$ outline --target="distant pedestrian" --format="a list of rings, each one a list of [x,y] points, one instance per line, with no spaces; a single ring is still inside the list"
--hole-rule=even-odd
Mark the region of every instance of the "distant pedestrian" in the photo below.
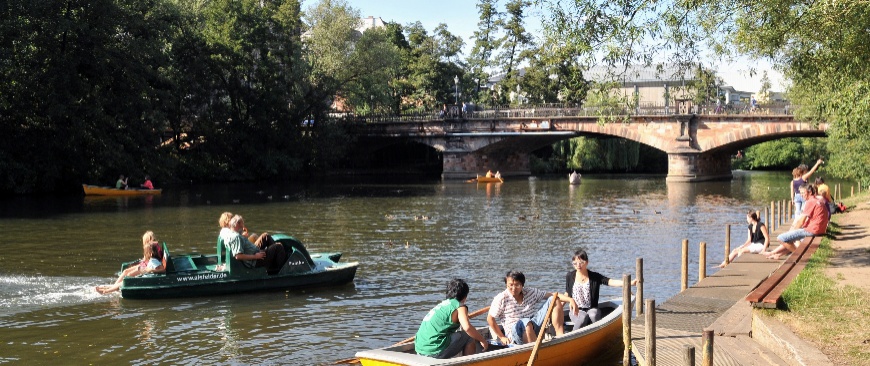
[[[464,118],[466,117],[467,110],[468,106],[467,102],[463,102],[462,104],[461,113],[461,117]]]

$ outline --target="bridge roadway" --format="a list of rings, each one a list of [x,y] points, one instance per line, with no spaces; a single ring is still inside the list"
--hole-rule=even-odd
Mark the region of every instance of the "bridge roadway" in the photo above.
[[[606,123],[598,116],[588,116],[575,109],[524,109],[475,112],[462,117],[412,116],[361,117],[350,120],[357,135],[366,140],[366,149],[374,150],[409,140],[430,146],[442,154],[443,179],[468,179],[488,170],[501,172],[502,176],[517,176],[530,175],[529,159],[532,152],[558,141],[578,136],[617,137],[635,141],[665,152],[668,156],[668,181],[687,182],[714,180],[726,180],[731,178],[731,158],[737,151],[761,142],[790,137],[825,137],[827,123],[813,124],[795,120],[793,114],[658,114],[613,116]]]

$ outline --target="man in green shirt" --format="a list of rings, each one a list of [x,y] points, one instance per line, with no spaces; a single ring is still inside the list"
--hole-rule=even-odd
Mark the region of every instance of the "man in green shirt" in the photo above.
[[[453,279],[448,283],[446,295],[446,299],[434,307],[424,318],[415,337],[415,351],[420,355],[441,359],[449,358],[461,352],[465,355],[475,354],[476,346],[472,339],[480,343],[484,351],[489,347],[485,339],[470,322],[467,306],[465,304],[469,290],[467,283],[461,279]],[[461,327],[463,331],[456,331]]]

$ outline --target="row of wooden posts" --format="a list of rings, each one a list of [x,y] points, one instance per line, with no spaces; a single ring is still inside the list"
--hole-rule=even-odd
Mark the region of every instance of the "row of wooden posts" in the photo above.
[[[643,299],[643,258],[636,258],[636,274],[637,278],[635,304],[635,310],[637,318],[645,314],[645,366],[656,366],[655,299]],[[764,216],[758,217],[768,223],[768,227],[771,232],[791,223],[793,205],[791,200],[770,201],[770,207],[764,209]],[[623,359],[623,366],[630,366],[631,322],[631,306],[624,305],[622,317],[624,350]],[[705,329],[702,333],[702,366],[713,366],[714,331]],[[689,240],[685,238],[682,242],[681,279],[681,292],[688,288],[688,256]],[[706,279],[706,242],[700,242],[699,251],[699,270],[698,281]],[[631,304],[631,274],[623,274],[623,304]],[[685,345],[683,358],[687,366],[695,366],[695,348],[690,345]],[[731,224],[726,224],[726,235],[724,249],[724,261],[729,264],[729,255],[731,251]],[[840,184],[836,184],[832,196],[835,201],[841,200],[841,191]],[[856,187],[852,186],[850,194],[854,196]],[[858,193],[861,194],[861,186],[858,184]]]
[[[636,286],[635,307],[636,317],[645,316],[645,353],[646,366],[656,366],[656,340],[655,299],[643,299],[643,258],[637,258],[636,263],[637,282]],[[623,366],[630,366],[631,322],[631,306],[626,304],[631,304],[631,288],[630,284],[632,280],[630,274],[623,274],[623,312],[622,317],[624,350],[623,359]],[[702,340],[702,366],[713,366],[713,330],[704,330]],[[688,280],[688,239],[683,239],[682,244],[682,271],[681,292],[687,288]],[[706,243],[702,241],[699,268],[699,281],[706,277]],[[695,347],[685,344],[685,365],[695,366]],[[726,242],[726,249],[730,244],[730,224],[728,228],[729,238]],[[726,250],[726,262],[731,250]]]

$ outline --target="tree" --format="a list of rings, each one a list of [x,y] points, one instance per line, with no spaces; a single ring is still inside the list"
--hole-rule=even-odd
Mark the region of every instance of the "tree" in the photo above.
[[[526,30],[524,24],[524,15],[526,8],[530,6],[530,2],[526,0],[510,0],[506,5],[505,18],[500,20],[498,24],[502,29],[504,33],[498,42],[501,46],[501,51],[497,56],[497,67],[500,67],[505,76],[500,83],[502,88],[506,90],[513,90],[519,82],[519,65],[523,63],[529,56],[528,51],[533,45],[533,38]]]
[[[494,51],[498,49],[500,45],[496,37],[502,14],[496,8],[497,0],[479,0],[477,6],[479,14],[478,28],[474,33],[472,38],[474,42],[471,52],[466,61],[471,69],[471,76],[475,81],[475,91],[480,102],[490,102],[488,93],[479,94],[482,84],[487,82],[492,74],[491,73],[494,67],[494,63],[491,57]]]
[[[760,89],[758,93],[758,101],[765,103],[769,102],[770,98],[771,84],[767,71],[765,70],[762,75]]]
[[[6,141],[0,148],[0,191],[26,193],[76,189],[79,182],[94,180],[112,180],[122,173],[141,179],[145,170],[155,169],[163,162],[157,149],[164,125],[155,111],[159,111],[165,82],[159,72],[167,63],[167,47],[174,35],[174,19],[178,14],[171,5],[163,2],[146,2],[101,0],[84,1],[42,2],[12,1],[0,6],[0,115],[0,130]]]

